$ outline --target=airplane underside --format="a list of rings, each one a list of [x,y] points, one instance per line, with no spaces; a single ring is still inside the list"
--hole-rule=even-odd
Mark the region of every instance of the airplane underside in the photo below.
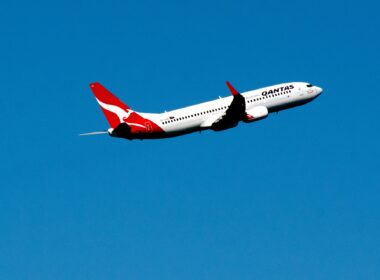
[[[204,127],[197,126],[183,130],[174,132],[145,132],[133,133],[131,127],[127,123],[123,123],[119,124],[116,128],[108,134],[113,137],[122,138],[130,140],[137,139],[154,139],[171,138],[188,134],[196,132],[201,132],[207,130],[212,130],[217,132],[229,129],[237,126],[238,122],[233,123],[228,123],[221,125],[214,125],[208,128]]]
[[[232,95],[232,99],[223,98],[199,104],[160,114],[146,113],[140,113],[133,110],[110,92],[99,83],[95,82],[90,85],[95,97],[101,108],[110,126],[107,131],[102,131],[86,133],[80,135],[91,135],[108,133],[111,136],[130,140],[137,139],[154,139],[169,138],[206,130],[223,131],[235,127],[242,121],[246,123],[254,122],[265,118],[271,113],[299,106],[314,100],[322,91],[322,89],[307,83],[301,82],[287,83],[264,88],[260,89],[261,93],[257,90],[248,92],[241,94],[228,82],[226,82],[229,89]]]
[[[201,131],[206,129],[199,128],[201,127],[196,127],[189,129],[181,131],[168,133],[168,132],[161,131],[163,132],[145,132],[133,133],[131,132],[131,128],[128,124],[124,123],[122,123],[116,127],[111,133],[108,133],[113,137],[124,138],[129,140],[138,139],[142,140],[143,139],[155,139],[170,138]]]

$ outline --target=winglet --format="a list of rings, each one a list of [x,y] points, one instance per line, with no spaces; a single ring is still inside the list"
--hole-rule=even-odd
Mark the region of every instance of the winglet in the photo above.
[[[226,83],[228,87],[231,92],[231,93],[233,96],[241,94],[227,81],[226,82]]]

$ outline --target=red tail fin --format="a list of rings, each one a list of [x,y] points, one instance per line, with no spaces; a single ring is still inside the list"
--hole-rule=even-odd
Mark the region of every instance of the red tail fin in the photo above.
[[[126,105],[99,83],[95,82],[90,84],[90,87],[98,102],[101,108],[111,127],[114,128],[116,127],[126,119],[130,116],[130,107]]]

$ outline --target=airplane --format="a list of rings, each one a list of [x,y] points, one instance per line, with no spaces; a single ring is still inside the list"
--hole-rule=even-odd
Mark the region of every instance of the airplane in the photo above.
[[[270,114],[305,104],[313,100],[321,94],[323,89],[309,83],[301,82],[297,82],[285,83],[240,93],[227,81],[226,83],[232,95],[207,102],[162,113],[143,113],[135,111],[119,99],[98,82],[91,83],[90,87],[106,118],[111,128],[105,131],[85,133],[80,135],[108,134],[113,137],[125,138],[129,140],[138,139],[156,139],[174,137],[198,131],[208,130],[221,131],[235,127],[241,122],[249,123],[264,119]]]

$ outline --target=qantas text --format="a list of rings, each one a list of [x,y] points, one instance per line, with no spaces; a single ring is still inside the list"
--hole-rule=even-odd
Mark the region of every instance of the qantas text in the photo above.
[[[262,94],[264,96],[266,96],[268,94],[278,93],[288,90],[294,89],[294,87],[291,83],[291,85],[282,87],[274,88],[276,89],[271,89],[267,91],[263,91]]]

